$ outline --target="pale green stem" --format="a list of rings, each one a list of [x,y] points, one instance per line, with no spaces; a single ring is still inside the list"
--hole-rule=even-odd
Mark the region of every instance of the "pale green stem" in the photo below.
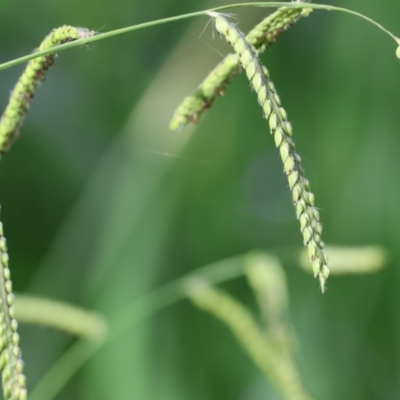
[[[281,264],[277,258],[265,253],[255,252],[248,255],[245,266],[247,279],[253,290],[256,296],[258,304],[268,331],[271,341],[273,341],[276,348],[281,350],[284,354],[290,354],[292,350],[294,341],[292,337],[287,320],[289,303],[289,299],[285,273]]]
[[[95,32],[85,29],[66,26],[54,30],[41,45],[38,51],[33,54],[10,61],[0,65],[0,70],[31,60],[16,86],[13,92],[8,105],[0,121],[0,155],[7,150],[17,135],[32,98],[39,83],[44,79],[44,75],[47,69],[54,61],[54,53],[69,48],[103,39],[136,30],[182,19],[208,14],[212,11],[251,6],[264,7],[275,7],[283,6],[287,9],[300,9],[304,11],[314,9],[335,10],[352,14],[362,18],[373,24],[391,37],[399,46],[400,40],[378,23],[363,15],[353,11],[338,7],[307,3],[307,9],[304,8],[304,2],[289,3],[279,2],[255,2],[253,3],[241,3],[218,7],[211,10],[206,10],[144,23],[96,35]],[[171,123],[172,130],[181,127],[190,120],[196,120],[204,105],[212,102],[213,96],[205,102],[196,98],[194,102],[190,99],[184,102],[182,109]],[[214,71],[213,77],[219,78],[218,71]],[[250,35],[249,40],[256,40],[254,36]],[[194,106],[195,113],[189,114]],[[399,48],[395,54],[399,56]]]
[[[106,319],[99,313],[86,310],[62,302],[34,296],[18,294],[15,301],[16,305],[16,318],[22,323],[42,325],[58,329],[77,336],[82,336],[94,340],[101,340],[107,335],[108,327]]]
[[[196,306],[210,313],[228,326],[239,342],[254,362],[269,380],[273,382],[286,400],[309,400],[311,399],[305,391],[303,387],[296,367],[292,359],[287,352],[282,352],[268,336],[263,335],[255,319],[250,311],[246,307],[223,291],[212,287],[205,281],[193,279],[188,282],[187,289],[189,297]]]
[[[329,254],[329,266],[331,274],[337,275],[354,274],[375,273],[382,269],[388,261],[388,252],[380,246],[364,246],[354,247],[332,246],[326,246],[326,250]],[[308,260],[308,255],[306,250],[303,250],[300,255],[299,260],[300,266],[306,271],[312,273],[312,269]]]
[[[30,400],[53,400],[74,374],[81,368],[98,352],[108,344],[117,339],[137,324],[161,310],[187,298],[186,285],[191,279],[196,278],[204,279],[215,285],[242,276],[245,272],[243,267],[247,263],[248,257],[253,257],[255,253],[251,252],[247,255],[242,255],[218,262],[199,269],[185,276],[158,288],[139,298],[118,312],[109,320],[110,332],[106,339],[102,342],[93,343],[85,339],[79,339],[61,356],[30,393]],[[301,253],[298,248],[280,249],[278,253],[286,256],[285,261],[292,264],[301,262]],[[259,251],[258,256],[270,257],[272,253]]]
[[[110,330],[109,334],[103,342],[91,343],[84,339],[80,339],[76,342],[61,356],[30,393],[30,400],[53,400],[68,381],[84,364],[106,345],[117,339],[138,323],[161,310],[187,298],[186,288],[187,280],[196,277],[203,278],[215,284],[242,276],[244,272],[243,267],[245,256],[242,255],[208,265],[186,276],[167,284],[148,293],[117,312],[113,317],[109,318]]]
[[[5,63],[0,64],[0,70],[2,70],[23,63],[40,56],[50,54],[54,51],[59,52],[74,47],[90,43],[122,34],[145,28],[176,21],[206,15],[211,11],[220,11],[228,9],[251,7],[273,7],[304,8],[304,3],[282,2],[250,2],[248,3],[237,3],[206,10],[161,19],[135,25],[103,33],[87,38],[80,39],[74,42],[68,43],[54,47],[53,50],[42,51],[24,56]],[[400,39],[380,24],[372,19],[358,12],[345,8],[319,4],[307,3],[307,8],[330,11],[336,11],[350,14],[363,19],[372,24],[388,35],[395,41],[397,45],[400,45]]]

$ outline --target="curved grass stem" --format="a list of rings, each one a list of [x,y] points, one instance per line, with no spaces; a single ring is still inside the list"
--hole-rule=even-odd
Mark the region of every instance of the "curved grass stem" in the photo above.
[[[134,301],[119,311],[108,320],[110,328],[108,337],[102,341],[93,342],[83,338],[78,339],[56,362],[30,393],[29,400],[53,400],[68,382],[88,361],[106,346],[116,340],[135,326],[158,312],[183,300],[188,298],[187,284],[197,278],[205,280],[210,284],[214,285],[240,277],[249,272],[249,264],[261,259],[273,259],[274,254],[279,259],[283,259],[287,263],[301,264],[304,257],[304,251],[297,248],[281,248],[270,252],[265,251],[253,252],[223,260],[209,265],[194,271],[176,280],[157,288]],[[357,247],[354,254],[346,253],[353,260],[360,256],[364,256],[362,249]],[[334,266],[341,260],[335,258],[341,247],[336,247],[332,253],[332,262]],[[376,257],[379,266],[382,267],[383,258]],[[386,253],[381,249],[382,255]],[[335,269],[331,272],[335,275]],[[271,320],[271,316],[267,317]]]
[[[81,39],[68,43],[53,47],[52,50],[44,50],[31,54],[0,64],[0,71],[28,61],[37,57],[50,54],[53,52],[58,52],[78,46],[116,36],[137,30],[180,20],[201,16],[206,16],[209,12],[216,11],[221,11],[229,9],[249,7],[271,7],[304,8],[304,3],[282,2],[251,2],[247,3],[237,3],[200,11],[156,20],[106,32],[90,37]],[[400,46],[400,39],[382,25],[374,20],[360,13],[346,8],[320,4],[307,3],[307,8],[319,10],[334,11],[346,13],[363,19],[373,25],[393,39]]]

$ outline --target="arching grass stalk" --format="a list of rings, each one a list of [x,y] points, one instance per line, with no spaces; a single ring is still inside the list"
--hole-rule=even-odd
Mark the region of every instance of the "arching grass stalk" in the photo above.
[[[2,223],[0,221],[0,369],[2,373],[2,379],[3,395],[5,400],[24,400],[27,398],[26,381],[23,371],[23,363],[19,343],[18,324],[15,318],[14,297],[12,290],[12,283],[10,277],[10,270],[8,264],[8,257],[6,244],[6,240],[4,236]]]
[[[197,123],[201,115],[205,110],[209,109],[214,101],[218,96],[223,95],[229,83],[240,70],[239,57],[235,54],[229,54],[212,70],[199,86],[193,94],[185,98],[177,108],[170,123],[170,130],[180,130],[190,122]],[[297,9],[282,7],[264,19],[247,34],[246,39],[260,53],[267,49],[270,45],[276,41],[279,35],[290,27],[299,20],[301,16],[308,16],[313,10],[309,8]]]
[[[130,26],[95,35],[87,38],[82,38],[75,41],[62,44],[47,50],[43,50],[0,64],[0,71],[28,61],[41,56],[50,54],[54,52],[59,52],[71,48],[127,33],[137,30],[172,22],[195,17],[207,15],[211,11],[221,11],[229,9],[252,7],[266,7],[264,8],[285,7],[295,9],[300,8],[304,8],[304,3],[298,2],[250,2],[246,3],[235,3],[196,12],[170,17]],[[318,10],[333,11],[341,12],[349,14],[365,20],[386,34],[396,42],[397,46],[400,46],[400,39],[376,21],[362,14],[352,10],[341,7],[321,4],[307,3],[307,8]],[[400,59],[400,49],[397,49],[396,54]]]
[[[221,14],[210,11],[210,15],[214,18],[217,31],[231,44],[238,55],[241,63],[251,84],[257,95],[259,103],[263,109],[265,118],[269,121],[270,130],[274,137],[275,143],[279,150],[292,195],[292,199],[295,206],[296,215],[299,220],[304,244],[308,248],[309,258],[313,266],[314,276],[319,279],[322,293],[325,289],[325,283],[329,273],[327,257],[324,252],[324,244],[321,239],[322,227],[319,220],[319,213],[314,204],[314,196],[310,190],[309,182],[305,177],[300,156],[296,153],[294,143],[292,139],[292,128],[287,118],[286,112],[281,106],[280,99],[270,78],[267,69],[261,65],[255,50],[247,41],[243,33],[225,19]]]
[[[296,248],[287,248],[282,252],[280,248],[271,253],[258,251],[219,261],[194,271],[176,280],[157,288],[132,302],[108,319],[110,328],[109,334],[105,341],[93,343],[85,339],[79,339],[60,357],[39,383],[30,393],[30,400],[53,400],[72,376],[106,345],[116,340],[137,324],[160,311],[188,297],[187,283],[194,279],[202,279],[214,285],[243,276],[246,266],[246,273],[255,266],[255,259],[271,259],[272,254],[282,255],[287,263],[293,264],[300,263],[303,257],[303,251]],[[363,248],[356,248],[354,254],[347,253],[351,260],[357,263],[358,258],[365,258],[370,252],[368,245],[365,252]],[[340,264],[342,257],[340,253],[340,247],[333,247],[331,261],[333,265]],[[277,303],[272,307],[277,307],[284,311],[287,294],[281,293],[278,299],[274,299]],[[374,261],[378,263],[375,267],[371,264],[372,269],[377,271],[386,257],[374,257]],[[272,322],[271,315],[271,307],[264,314],[270,323]],[[386,254],[381,248],[382,254]],[[349,266],[353,270],[355,266]],[[336,273],[334,268],[332,274]]]
[[[42,55],[31,60],[13,90],[8,104],[0,120],[0,156],[9,148],[16,137],[22,124],[29,107],[30,101],[34,96],[37,88],[44,79],[47,71],[54,62],[56,56],[54,53],[50,54]],[[39,47],[38,52],[51,49],[58,45],[82,38],[88,38],[95,33],[83,28],[77,28],[69,26],[63,26],[53,30],[44,40]]]
[[[277,349],[281,349],[285,353],[289,353],[293,350],[292,346],[293,342],[291,333],[289,330],[287,321],[289,305],[289,298],[285,272],[281,264],[277,258],[267,253],[254,252],[248,255],[245,266],[247,279],[255,294],[262,316],[270,337]]]
[[[80,339],[71,346],[56,362],[37,385],[30,393],[30,400],[53,400],[68,381],[80,368],[107,344],[117,340],[131,328],[159,311],[187,298],[188,294],[186,290],[188,279],[201,278],[215,284],[239,277],[244,275],[243,263],[246,255],[240,255],[210,264],[176,280],[166,284],[149,292],[118,311],[108,319],[110,328],[109,334],[105,341],[96,343],[89,342],[85,339]]]
[[[282,29],[286,29],[295,18],[299,9],[302,14],[307,13],[312,9],[338,11],[351,14],[366,20],[391,37],[398,46],[395,54],[400,58],[400,39],[374,20],[354,11],[339,7],[308,3],[305,10],[303,2],[297,1],[293,3],[279,2],[262,2],[240,3],[217,7],[211,10],[200,11],[131,26],[96,35],[95,32],[82,28],[77,28],[66,26],[56,29],[48,36],[35,53],[1,64],[0,71],[24,62],[30,61],[25,71],[18,82],[13,92],[8,105],[0,121],[0,156],[5,152],[15,138],[22,123],[29,106],[30,101],[34,94],[37,87],[44,78],[45,72],[54,61],[54,54],[59,51],[137,30],[166,23],[208,14],[212,11],[224,10],[230,8],[257,7],[285,7],[284,13],[285,17],[276,19],[274,23],[266,19],[266,24],[261,23],[261,29],[250,36],[249,40],[257,46],[262,46],[257,40],[261,40],[264,44],[270,43]],[[205,100],[198,96],[194,102],[190,100],[184,104],[176,120],[171,124],[173,129],[181,127],[189,120],[196,120],[199,112],[209,105],[218,91],[224,85],[220,82],[217,68],[211,75],[210,81],[206,80],[206,86],[211,92]],[[237,68],[235,59],[231,59],[223,68]],[[275,30],[269,30],[276,23]]]
[[[276,344],[269,336],[269,331],[263,334],[257,322],[249,309],[222,290],[214,288],[205,281],[199,280],[192,280],[188,285],[188,293],[189,297],[196,306],[208,312],[226,325],[236,337],[238,341],[267,378],[273,382],[282,394],[284,399],[289,400],[312,400],[305,391],[302,385],[298,371],[289,352],[283,351]]]

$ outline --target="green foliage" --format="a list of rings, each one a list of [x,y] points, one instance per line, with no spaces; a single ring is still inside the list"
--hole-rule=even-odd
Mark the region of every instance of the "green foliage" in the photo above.
[[[67,385],[58,398],[107,399],[130,397],[143,399],[266,398],[273,391],[222,328],[183,304],[159,314],[150,322],[128,329],[132,320],[128,305],[145,293],[195,267],[253,249],[297,246],[296,221],[284,211],[290,194],[283,189],[275,154],[262,133],[265,129],[244,80],[233,83],[230,95],[219,102],[192,136],[192,131],[171,135],[166,129],[174,107],[211,67],[215,53],[197,38],[205,27],[204,19],[190,27],[178,18],[166,18],[176,23],[156,27],[157,21],[141,25],[155,28],[116,38],[85,54],[62,54],[49,84],[42,88],[24,128],[24,137],[3,160],[0,174],[2,202],[12,258],[13,278],[18,290],[32,292],[101,311],[120,335],[104,347],[80,341],[60,358],[69,339],[53,332],[22,327],[21,338],[29,387],[33,389],[57,359],[65,360],[69,354],[69,376],[61,383],[54,377],[46,390],[55,394],[75,372],[77,363],[89,362],[81,373]],[[326,241],[352,244],[377,243],[388,248],[395,264],[400,233],[398,229],[397,139],[398,67],[384,41],[355,19],[321,14],[294,29],[268,53],[268,65],[298,132],[296,139],[324,214]],[[321,297],[289,258],[287,268],[292,318],[301,348],[301,368],[305,385],[315,399],[362,399],[387,398],[397,392],[398,317],[396,313],[398,279],[394,268],[369,277],[331,279],[327,296]],[[43,33],[67,21],[97,28],[110,23],[120,26],[215,4],[170,1],[155,9],[153,4],[123,1],[111,10],[108,3],[86,9],[75,0],[53,8],[43,0],[36,0],[23,6],[10,1],[2,9],[4,36],[1,55],[5,61],[30,52]],[[363,11],[396,27],[398,5],[386,2],[364,5]],[[227,289],[249,307],[254,307],[247,288],[232,282]],[[3,105],[19,73],[3,72]],[[241,9],[240,26],[253,26],[261,18]],[[63,45],[64,49],[112,36],[108,32]],[[135,312],[146,315],[146,307],[138,304]],[[292,251],[288,248],[279,251],[283,260]],[[345,6],[360,8],[354,0]],[[33,27],[27,41],[26,28]],[[299,9],[297,2],[286,6]],[[138,30],[139,25],[121,31]],[[313,9],[325,6],[308,4]],[[132,116],[123,122],[133,107]]]
[[[2,374],[2,389],[5,400],[24,400],[27,398],[26,381],[23,371],[23,364],[19,342],[20,338],[18,331],[18,323],[15,317],[15,301],[12,289],[11,275],[9,265],[9,258],[7,252],[6,238],[4,237],[3,226],[0,221],[0,290],[1,294],[0,305],[0,370]]]

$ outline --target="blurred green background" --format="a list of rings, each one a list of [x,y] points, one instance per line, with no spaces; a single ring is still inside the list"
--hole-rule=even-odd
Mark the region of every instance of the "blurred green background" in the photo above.
[[[174,109],[230,48],[214,35],[206,17],[141,30],[61,53],[35,98],[19,139],[0,163],[0,197],[15,290],[60,299],[110,315],[149,290],[211,262],[259,248],[266,250],[284,246],[301,246],[302,240],[277,152],[257,102],[244,76],[239,76],[196,127],[172,133],[167,128]],[[334,12],[316,11],[287,32],[263,56],[293,125],[296,143],[321,211],[325,243],[343,245],[381,244],[391,252],[391,265],[377,275],[330,278],[326,295],[321,295],[316,281],[293,264],[285,264],[291,300],[291,316],[299,341],[299,362],[305,384],[315,399],[400,399],[400,277],[398,265],[400,236],[400,118],[400,62],[395,56],[395,46],[384,34],[360,19]],[[130,330],[94,357],[70,382],[56,399],[224,400],[280,399],[222,324],[182,301]],[[52,28],[66,24],[103,31],[229,3],[200,0],[128,1],[88,1],[3,0],[0,17],[1,46],[0,63],[30,53]],[[29,388],[33,387],[73,341],[65,334],[42,328],[21,326],[21,339]],[[342,0],[331,4],[355,9],[377,20],[395,33],[400,33],[400,2],[384,1]],[[24,65],[0,72],[0,101],[3,109]],[[246,31],[271,11],[262,8],[235,10],[240,28]],[[257,312],[252,294],[243,278],[223,286]]]

